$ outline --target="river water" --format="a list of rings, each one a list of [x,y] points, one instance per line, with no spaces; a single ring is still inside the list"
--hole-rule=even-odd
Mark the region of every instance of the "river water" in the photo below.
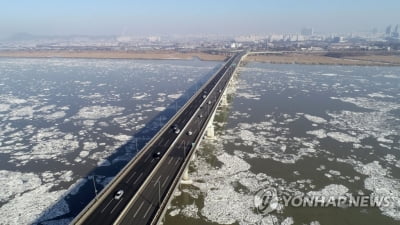
[[[205,139],[197,151],[197,157],[192,161],[189,169],[193,185],[182,185],[177,189],[164,219],[164,225],[193,224],[308,224],[312,225],[359,224],[400,224],[400,67],[375,67],[275,64],[260,63],[252,62],[240,68],[240,74],[235,87],[229,90],[229,106],[219,108],[215,122],[217,133],[215,140]],[[372,206],[357,204],[335,204],[340,197],[375,199],[382,198],[388,203]],[[303,205],[298,203],[310,196],[326,197],[324,201],[318,205]],[[260,198],[254,197],[277,196],[275,204],[268,205],[273,201],[265,201],[270,210],[266,212],[260,205]],[[331,204],[325,204],[331,198]],[[297,201],[286,201],[291,198]]]
[[[44,224],[68,224],[95,195],[95,190],[100,191],[142,147],[220,66],[222,62],[211,62],[196,60],[115,60],[93,59],[14,59],[0,58],[0,224],[30,224],[35,221]]]

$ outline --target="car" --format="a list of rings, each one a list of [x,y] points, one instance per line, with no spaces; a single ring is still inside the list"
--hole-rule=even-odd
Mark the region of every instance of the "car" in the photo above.
[[[200,117],[198,118],[203,118],[203,115],[201,114],[197,115]]]
[[[187,135],[191,136],[193,133],[193,132],[189,130],[188,132],[187,130]]]
[[[202,97],[204,99],[208,96],[204,94]]]
[[[211,104],[213,102],[209,101],[208,100],[208,104]]]
[[[177,127],[174,131],[175,134],[179,134],[180,133],[180,129],[178,128]]]
[[[161,157],[161,153],[162,152],[158,151],[154,153],[153,156],[155,158],[160,158]]]
[[[123,194],[124,194],[124,192],[121,188],[121,190],[118,190],[114,195],[114,199],[117,200],[121,199]]]
[[[219,89],[219,93],[223,92],[221,91],[223,90]]]

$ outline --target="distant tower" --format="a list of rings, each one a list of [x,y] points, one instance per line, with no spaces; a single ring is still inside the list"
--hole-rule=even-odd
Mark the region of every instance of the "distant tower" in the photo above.
[[[390,24],[386,29],[386,35],[390,36],[390,35],[392,31],[392,27]]]
[[[399,26],[398,23],[395,27],[395,28],[392,34],[392,37],[398,38],[400,36],[399,31]]]
[[[312,36],[314,31],[313,32],[313,28],[303,28],[301,31],[301,35],[306,36]]]

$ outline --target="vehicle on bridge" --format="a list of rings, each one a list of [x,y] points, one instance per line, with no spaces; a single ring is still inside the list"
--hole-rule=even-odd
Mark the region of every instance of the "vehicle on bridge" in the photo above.
[[[175,134],[179,134],[180,132],[180,128],[179,130],[178,124],[177,126],[176,124],[172,126],[172,128]]]
[[[161,153],[162,152],[158,151],[154,153],[153,156],[155,158],[160,158],[161,157]]]
[[[121,199],[123,194],[124,194],[124,192],[121,188],[121,190],[117,191],[114,196],[114,199],[117,200]]]

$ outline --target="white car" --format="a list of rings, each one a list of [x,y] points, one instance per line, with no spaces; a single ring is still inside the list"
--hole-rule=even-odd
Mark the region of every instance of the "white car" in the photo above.
[[[122,190],[120,190],[116,192],[114,196],[114,199],[117,200],[121,199],[121,198],[124,193],[124,191]]]

